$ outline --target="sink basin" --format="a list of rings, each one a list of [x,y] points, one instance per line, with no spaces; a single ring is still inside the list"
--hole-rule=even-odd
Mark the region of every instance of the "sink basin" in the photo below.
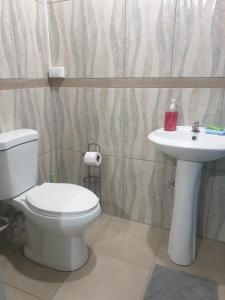
[[[196,241],[197,215],[200,183],[201,179],[201,173],[204,162],[214,160],[225,157],[225,136],[221,136],[211,135],[204,133],[204,128],[200,128],[200,132],[196,134],[191,131],[193,127],[189,126],[178,126],[176,131],[170,132],[159,129],[149,134],[148,138],[155,146],[159,150],[177,159],[175,184],[173,210],[168,249],[168,254],[172,261],[181,265],[189,265],[194,261],[196,254]]]
[[[200,128],[200,133],[196,134],[195,135],[198,138],[195,140],[191,140],[194,134],[191,132],[192,126],[178,126],[176,131],[170,132],[159,129],[149,134],[148,138],[155,144],[156,148],[165,153],[171,156],[181,160],[203,162],[219,159],[225,156],[225,136],[212,135],[204,133],[204,128]]]

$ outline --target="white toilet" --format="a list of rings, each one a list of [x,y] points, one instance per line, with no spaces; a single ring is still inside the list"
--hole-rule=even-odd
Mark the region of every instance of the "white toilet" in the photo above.
[[[21,210],[25,213],[28,236],[28,242],[24,249],[25,256],[31,260],[38,263],[58,270],[67,271],[75,270],[84,265],[88,258],[87,246],[84,239],[84,230],[100,215],[101,211],[98,197],[93,193],[87,189],[77,185],[60,183],[47,183],[37,186],[38,170],[38,135],[37,131],[29,129],[19,129],[0,134],[0,200],[4,200]]]

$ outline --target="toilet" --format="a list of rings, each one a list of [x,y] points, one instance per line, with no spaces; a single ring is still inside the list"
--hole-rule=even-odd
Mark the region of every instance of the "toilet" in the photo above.
[[[38,132],[31,129],[18,129],[0,134],[0,201],[4,201],[12,205],[23,212],[25,216],[28,235],[28,241],[24,248],[24,255],[29,259],[40,264],[57,270],[66,271],[73,271],[83,266],[86,262],[88,258],[88,251],[84,236],[85,229],[101,214],[101,209],[98,197],[93,193],[87,189],[78,185],[63,183],[43,183],[37,187],[38,173]]]

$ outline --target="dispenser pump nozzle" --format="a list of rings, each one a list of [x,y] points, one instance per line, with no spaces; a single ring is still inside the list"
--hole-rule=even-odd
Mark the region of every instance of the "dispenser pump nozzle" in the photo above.
[[[175,111],[176,101],[176,100],[177,99],[173,98],[172,97],[170,107],[170,111]]]

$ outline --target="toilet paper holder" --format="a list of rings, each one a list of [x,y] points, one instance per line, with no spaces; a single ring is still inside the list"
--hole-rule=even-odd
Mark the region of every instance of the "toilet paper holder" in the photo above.
[[[101,205],[101,165],[99,166],[88,166],[88,176],[84,177],[83,180],[83,186],[87,188],[93,192],[99,197],[100,203]],[[92,143],[88,144],[88,152],[95,151],[101,153],[101,148],[99,144],[95,143]]]

